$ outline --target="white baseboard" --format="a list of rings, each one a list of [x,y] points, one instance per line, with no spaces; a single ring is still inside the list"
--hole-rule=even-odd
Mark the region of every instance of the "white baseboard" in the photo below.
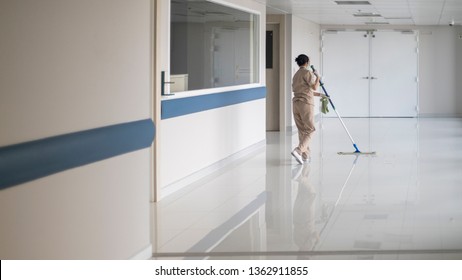
[[[149,245],[136,254],[130,258],[128,259],[133,260],[144,260],[151,259],[153,255],[152,244],[149,244]]]
[[[462,114],[429,114],[423,113],[418,115],[420,116],[418,117],[423,118],[462,118]]]
[[[192,174],[171,184],[166,186],[162,188],[161,192],[160,199],[162,199],[193,183],[213,173],[230,164],[263,148],[266,144],[266,139],[250,146],[226,158],[215,163]]]

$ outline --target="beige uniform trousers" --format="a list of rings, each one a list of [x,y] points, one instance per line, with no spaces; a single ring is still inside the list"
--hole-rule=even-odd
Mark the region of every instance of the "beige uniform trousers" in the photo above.
[[[293,113],[296,125],[298,130],[299,140],[299,144],[296,150],[302,155],[303,159],[307,159],[310,155],[309,143],[315,130],[314,113],[314,105],[309,104],[299,100],[295,100],[293,103]]]

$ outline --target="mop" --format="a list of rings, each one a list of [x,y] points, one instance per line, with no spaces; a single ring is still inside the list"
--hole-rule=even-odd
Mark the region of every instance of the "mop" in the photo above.
[[[328,98],[329,102],[331,105],[336,114],[345,130],[349,137],[352,143],[355,150],[354,152],[338,152],[339,155],[374,155],[377,153],[375,152],[361,152],[358,148],[354,140],[348,130],[346,126],[341,117],[336,109],[334,104],[333,104],[332,100],[326,90],[322,81],[320,81],[320,84],[322,88],[324,93]],[[312,70],[315,71],[315,69],[313,65],[311,65]]]

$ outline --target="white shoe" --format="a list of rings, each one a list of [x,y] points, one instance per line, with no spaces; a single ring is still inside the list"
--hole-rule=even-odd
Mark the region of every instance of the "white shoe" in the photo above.
[[[296,159],[299,164],[303,164],[303,160],[301,155],[294,149],[291,153],[294,158]]]

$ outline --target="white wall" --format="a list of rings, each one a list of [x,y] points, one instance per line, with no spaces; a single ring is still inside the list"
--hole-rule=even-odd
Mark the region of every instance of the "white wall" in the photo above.
[[[419,48],[419,96],[420,116],[437,117],[458,117],[462,116],[462,83],[461,79],[462,65],[462,39],[458,39],[462,32],[462,27],[436,26],[379,26],[373,28],[380,29],[399,29],[418,30],[420,35]],[[359,28],[359,26],[321,26],[322,29],[337,28],[346,29],[352,29]],[[397,69],[399,69],[399,61],[396,62]]]
[[[56,135],[137,120],[151,118],[151,73],[152,4],[150,0],[1,0],[0,8],[0,146],[8,145]],[[60,173],[0,191],[0,259],[124,259],[129,258],[150,247],[149,192],[151,168],[150,151],[145,149]]]
[[[295,62],[295,57],[301,54],[306,54],[310,59],[311,64],[318,68],[320,64],[320,27],[319,25],[292,15],[292,53],[294,57],[291,62],[292,64],[292,71],[294,75],[299,68]]]
[[[263,99],[254,101],[183,116],[161,121],[159,134],[160,158],[160,182],[158,188],[161,198],[167,193],[172,184],[227,158],[240,151],[265,140],[265,101]],[[253,1],[234,0],[216,2],[229,4],[233,7],[259,12],[261,21],[260,26],[261,33],[260,38],[260,83],[264,86],[265,78],[264,74],[265,66],[264,46],[266,22],[265,18],[266,6]],[[162,70],[169,68],[168,61],[164,61],[161,65]],[[168,7],[164,5],[163,11],[167,13]],[[163,46],[167,53],[168,47],[164,42]],[[163,24],[168,25],[169,21],[165,20]]]
[[[462,27],[443,27],[423,27],[419,28],[420,34],[420,54],[419,65],[420,83],[419,87],[420,101],[420,116],[457,116],[462,117],[462,40],[458,38],[462,33]]]
[[[294,59],[300,54],[306,54],[310,59],[310,63],[315,66],[316,69],[320,69],[320,25],[302,19],[292,15],[292,42],[291,46],[292,54],[290,63],[291,63],[292,74],[291,77],[294,75],[299,68]],[[319,106],[315,106],[315,114],[319,114]],[[295,125],[293,118],[292,119],[292,125]],[[321,88],[318,89],[321,91]]]
[[[311,64],[318,68],[320,64],[320,26],[314,23],[297,17],[293,15],[283,15],[284,20],[285,46],[286,53],[284,57],[285,61],[285,67],[288,71],[285,72],[285,90],[286,94],[284,103],[285,124],[287,130],[292,131],[296,130],[295,123],[292,111],[292,97],[293,97],[291,84],[292,82],[292,77],[299,68],[295,61],[296,57],[301,54],[306,54],[310,59]],[[315,114],[318,120],[320,115],[319,106],[315,105]]]
[[[265,139],[265,98],[253,101],[239,104],[164,120],[162,132],[159,136],[163,147],[163,158],[161,158],[162,178],[162,183],[164,187],[213,164]]]

